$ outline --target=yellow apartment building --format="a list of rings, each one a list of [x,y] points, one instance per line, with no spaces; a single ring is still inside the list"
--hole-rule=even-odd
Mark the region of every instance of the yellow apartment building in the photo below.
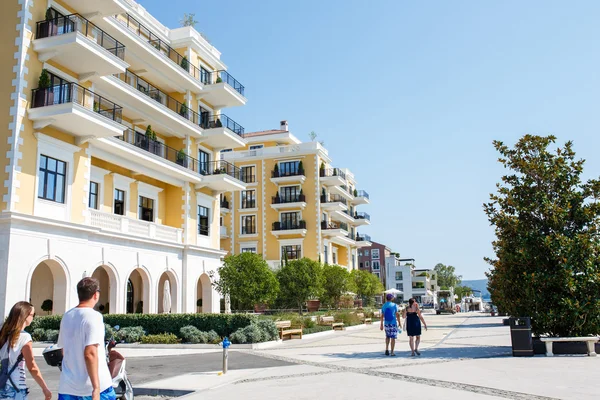
[[[357,249],[370,245],[370,238],[358,231],[359,227],[370,224],[370,218],[367,213],[358,211],[358,205],[369,204],[369,195],[363,190],[359,190],[353,175],[349,170],[334,167],[325,147],[317,142],[302,142],[290,132],[286,121],[282,121],[279,129],[244,134],[248,149],[242,147],[222,150],[221,157],[240,169],[241,178],[247,185],[247,189],[237,192],[224,194],[221,198],[221,248],[231,254],[246,252],[260,253],[273,268],[278,268],[283,260],[305,257],[353,269],[357,268]]]
[[[246,104],[244,87],[228,73],[219,51],[192,27],[168,29],[133,0],[4,0],[2,10],[2,38],[5,45],[1,47],[0,146],[3,161],[0,225],[0,320],[17,300],[30,300],[39,311],[44,300],[52,300],[52,312],[60,314],[77,304],[75,285],[83,276],[96,276],[101,282],[100,310],[111,313],[220,312],[219,298],[210,281],[226,252],[220,249],[220,194],[237,193],[246,187],[239,168],[218,156],[222,149],[246,147],[243,127],[228,117],[222,109]],[[271,161],[263,160],[263,174]],[[321,239],[312,242],[313,253]],[[272,190],[270,181],[261,188]]]

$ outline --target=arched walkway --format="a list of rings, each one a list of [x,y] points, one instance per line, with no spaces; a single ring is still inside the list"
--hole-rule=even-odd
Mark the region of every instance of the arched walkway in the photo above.
[[[212,313],[212,303],[213,299],[212,292],[212,285],[209,276],[205,273],[199,277],[197,284],[197,290],[196,299],[202,299],[202,307],[196,307],[198,312],[207,313]]]
[[[158,282],[157,289],[158,308],[157,313],[177,313],[179,309],[178,304],[179,293],[178,292],[178,283],[176,275],[172,271],[167,271],[162,274]],[[169,281],[168,285],[170,294],[170,309],[166,310],[164,306],[165,292],[165,282]]]
[[[38,315],[57,314],[64,314],[68,307],[67,300],[69,288],[67,276],[62,266],[55,260],[45,260],[38,264],[31,275],[30,281],[28,286],[29,290],[29,300],[35,308]],[[42,304],[47,300],[52,301],[52,311],[42,311]]]
[[[136,268],[129,274],[125,287],[125,293],[126,305],[125,309],[126,313],[150,313],[150,278],[144,269],[140,268]]]
[[[93,272],[92,277],[98,279],[100,284],[100,299],[96,308],[99,311],[103,313],[118,313],[118,286],[117,277],[114,271],[109,266],[103,265],[100,266]]]

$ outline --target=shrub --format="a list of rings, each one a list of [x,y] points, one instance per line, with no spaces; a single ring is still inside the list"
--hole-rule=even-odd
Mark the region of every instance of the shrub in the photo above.
[[[216,344],[220,342],[221,340],[220,336],[213,330],[207,332],[207,343]]]
[[[42,341],[46,340],[46,330],[42,328],[38,328],[33,331],[32,336],[33,341]]]
[[[263,319],[256,322],[256,326],[262,331],[263,335],[263,341],[269,341],[278,339],[279,335],[277,328],[274,322],[270,320]]]
[[[230,335],[230,341],[235,344],[243,344],[247,342],[247,339],[243,329],[239,329]]]
[[[180,336],[185,342],[194,344],[205,343],[207,342],[208,338],[206,333],[201,331],[197,328],[193,326],[187,326],[180,329]]]
[[[176,344],[179,342],[177,336],[171,333],[164,333],[162,334],[146,335],[141,337],[141,344]]]
[[[115,335],[115,331],[116,332],[110,325],[105,323],[104,325],[105,327],[105,340],[108,340]]]
[[[334,317],[336,322],[342,322],[347,326],[359,325],[363,322],[359,319],[356,313],[352,312],[338,312],[332,314]]]
[[[115,339],[118,341],[123,341],[127,343],[132,343],[139,342],[143,336],[147,333],[145,332],[143,327],[139,326],[135,326],[133,327],[125,327],[121,329],[115,333]]]
[[[59,331],[60,330],[56,330],[50,329],[45,332],[45,337],[46,341],[53,342],[55,342],[54,343],[58,341]]]

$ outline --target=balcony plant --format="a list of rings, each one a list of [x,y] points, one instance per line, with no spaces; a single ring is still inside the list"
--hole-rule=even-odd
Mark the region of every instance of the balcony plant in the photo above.
[[[325,166],[323,162],[321,162],[320,167],[320,177],[324,177],[325,175]]]
[[[180,165],[187,168],[187,155],[184,149],[180,149],[177,154],[177,156],[176,163]]]
[[[221,77],[219,75],[216,80],[216,83],[221,83],[223,82]]]
[[[181,61],[180,66],[185,70],[188,72],[189,72],[189,62],[186,56],[184,56]]]
[[[280,204],[281,200],[280,199],[280,195],[278,191],[277,191],[275,196],[275,200],[274,204]]]
[[[304,175],[303,161],[299,161],[298,168],[298,174],[300,175]]]
[[[215,124],[217,128],[219,128],[223,126],[219,117],[218,119],[217,117],[216,122]]]
[[[354,197],[358,197],[358,193],[357,189],[354,189],[353,194]]]
[[[274,178],[278,178],[279,176],[279,168],[277,162],[274,166],[273,175]]]
[[[34,107],[41,107],[47,105],[52,105],[54,102],[54,95],[53,91],[49,89],[51,85],[50,75],[46,69],[42,69],[38,83],[38,89],[35,93],[34,103]]]
[[[179,111],[179,114],[183,117],[187,119],[189,119],[189,109],[187,105],[186,104],[182,104]]]
[[[151,141],[155,140],[155,135],[151,127],[151,125],[148,125],[145,132],[144,136],[142,138],[141,143],[141,147],[145,150],[150,151],[150,145]]]
[[[333,176],[337,176],[338,174],[337,168],[334,168],[333,171]]]
[[[56,36],[58,32],[58,28],[51,8],[47,8],[45,15],[45,21],[41,22],[39,26],[38,38],[44,38],[52,36]]]

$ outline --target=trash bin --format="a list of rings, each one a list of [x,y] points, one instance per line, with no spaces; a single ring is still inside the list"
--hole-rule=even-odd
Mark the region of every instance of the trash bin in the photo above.
[[[513,357],[533,356],[534,354],[531,327],[531,322],[530,317],[521,317],[517,318],[511,317],[509,320]]]

